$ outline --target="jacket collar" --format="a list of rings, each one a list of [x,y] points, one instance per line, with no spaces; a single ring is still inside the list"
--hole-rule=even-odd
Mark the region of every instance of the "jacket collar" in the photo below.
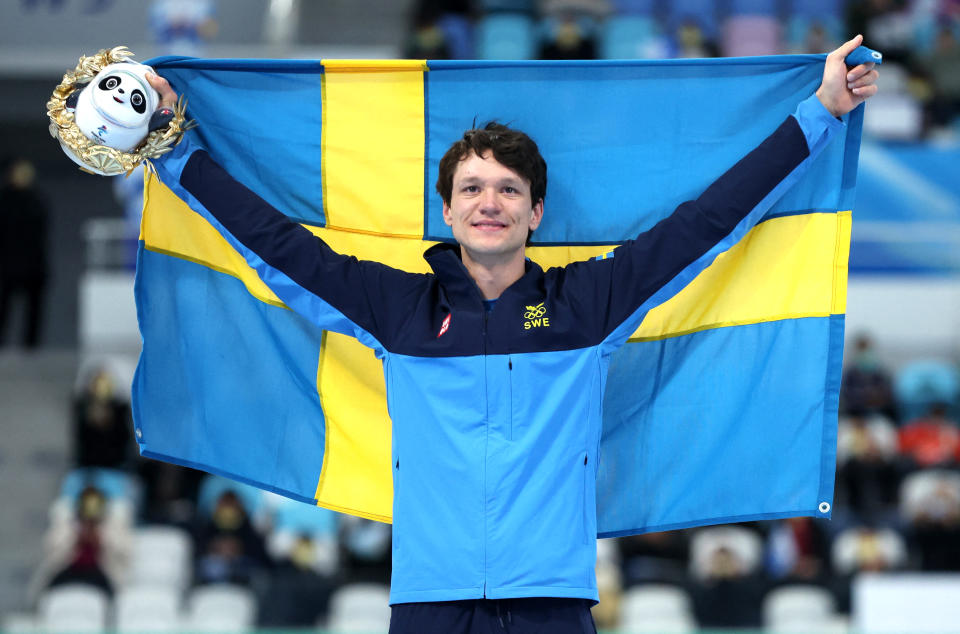
[[[473,303],[480,307],[482,303],[482,294],[462,262],[459,244],[439,243],[429,248],[423,256],[430,266],[450,298],[455,304]],[[516,293],[528,296],[542,287],[543,272],[541,266],[528,259],[525,262],[525,272],[523,276],[506,289],[501,297]]]

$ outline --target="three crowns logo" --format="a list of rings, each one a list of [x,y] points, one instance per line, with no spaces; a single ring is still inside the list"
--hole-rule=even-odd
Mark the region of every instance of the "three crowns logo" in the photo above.
[[[550,327],[549,319],[546,315],[546,309],[543,302],[533,306],[529,305],[525,306],[524,319],[524,330],[540,327]]]

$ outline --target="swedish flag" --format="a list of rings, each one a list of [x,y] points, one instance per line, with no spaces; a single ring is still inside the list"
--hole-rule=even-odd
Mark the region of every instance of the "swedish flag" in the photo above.
[[[536,140],[551,169],[544,219],[527,254],[545,268],[609,254],[614,246],[653,226],[681,202],[695,197],[770,132],[820,85],[824,56],[781,56],[733,59],[606,62],[273,61],[161,58],[150,63],[189,99],[190,115],[201,124],[192,134],[238,180],[341,252],[413,272],[429,271],[421,252],[437,241],[453,240],[433,188],[441,155],[474,122],[498,119],[525,131]],[[846,131],[820,154],[807,174],[768,210],[763,220],[674,297],[663,297],[610,364],[597,488],[599,533],[604,536],[751,519],[830,514],[850,226],[863,109],[845,115]],[[142,454],[211,471],[314,504],[379,520],[391,518],[390,428],[382,368],[372,352],[346,336],[320,330],[287,308],[212,226],[154,177],[147,179],[137,278],[138,311],[144,345],[134,385],[134,413]]]

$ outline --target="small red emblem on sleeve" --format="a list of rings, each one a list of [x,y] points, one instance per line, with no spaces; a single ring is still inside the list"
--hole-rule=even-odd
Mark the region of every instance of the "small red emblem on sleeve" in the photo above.
[[[444,319],[442,323],[441,328],[437,336],[437,339],[444,334],[449,328],[451,320],[452,314],[453,313],[449,313]]]

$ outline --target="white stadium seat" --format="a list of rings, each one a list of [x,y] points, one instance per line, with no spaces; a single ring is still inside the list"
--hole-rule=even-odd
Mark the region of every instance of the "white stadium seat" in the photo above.
[[[83,584],[68,584],[51,588],[43,593],[38,602],[38,623],[42,632],[49,633],[97,633],[106,631],[109,605],[107,594],[100,588]]]
[[[387,632],[390,620],[389,587],[378,584],[350,584],[339,589],[331,597],[329,619],[327,625],[330,630],[338,632],[365,632],[372,634],[379,632]]]
[[[212,584],[194,589],[186,600],[188,605],[185,630],[200,632],[242,632],[253,628],[256,620],[256,601],[252,591],[243,587],[230,584]]]
[[[674,634],[692,632],[696,625],[689,596],[680,588],[668,585],[652,584],[630,588],[624,595],[621,604],[621,628],[626,632],[634,633],[649,632],[661,632]]]
[[[115,617],[116,633],[160,632],[172,632],[178,630],[181,619],[181,602],[179,589],[168,586],[138,585],[121,589],[115,597]]]
[[[189,585],[192,575],[192,543],[189,535],[185,530],[171,526],[146,526],[135,530],[130,575],[130,585],[157,585],[168,586],[182,591]]]

